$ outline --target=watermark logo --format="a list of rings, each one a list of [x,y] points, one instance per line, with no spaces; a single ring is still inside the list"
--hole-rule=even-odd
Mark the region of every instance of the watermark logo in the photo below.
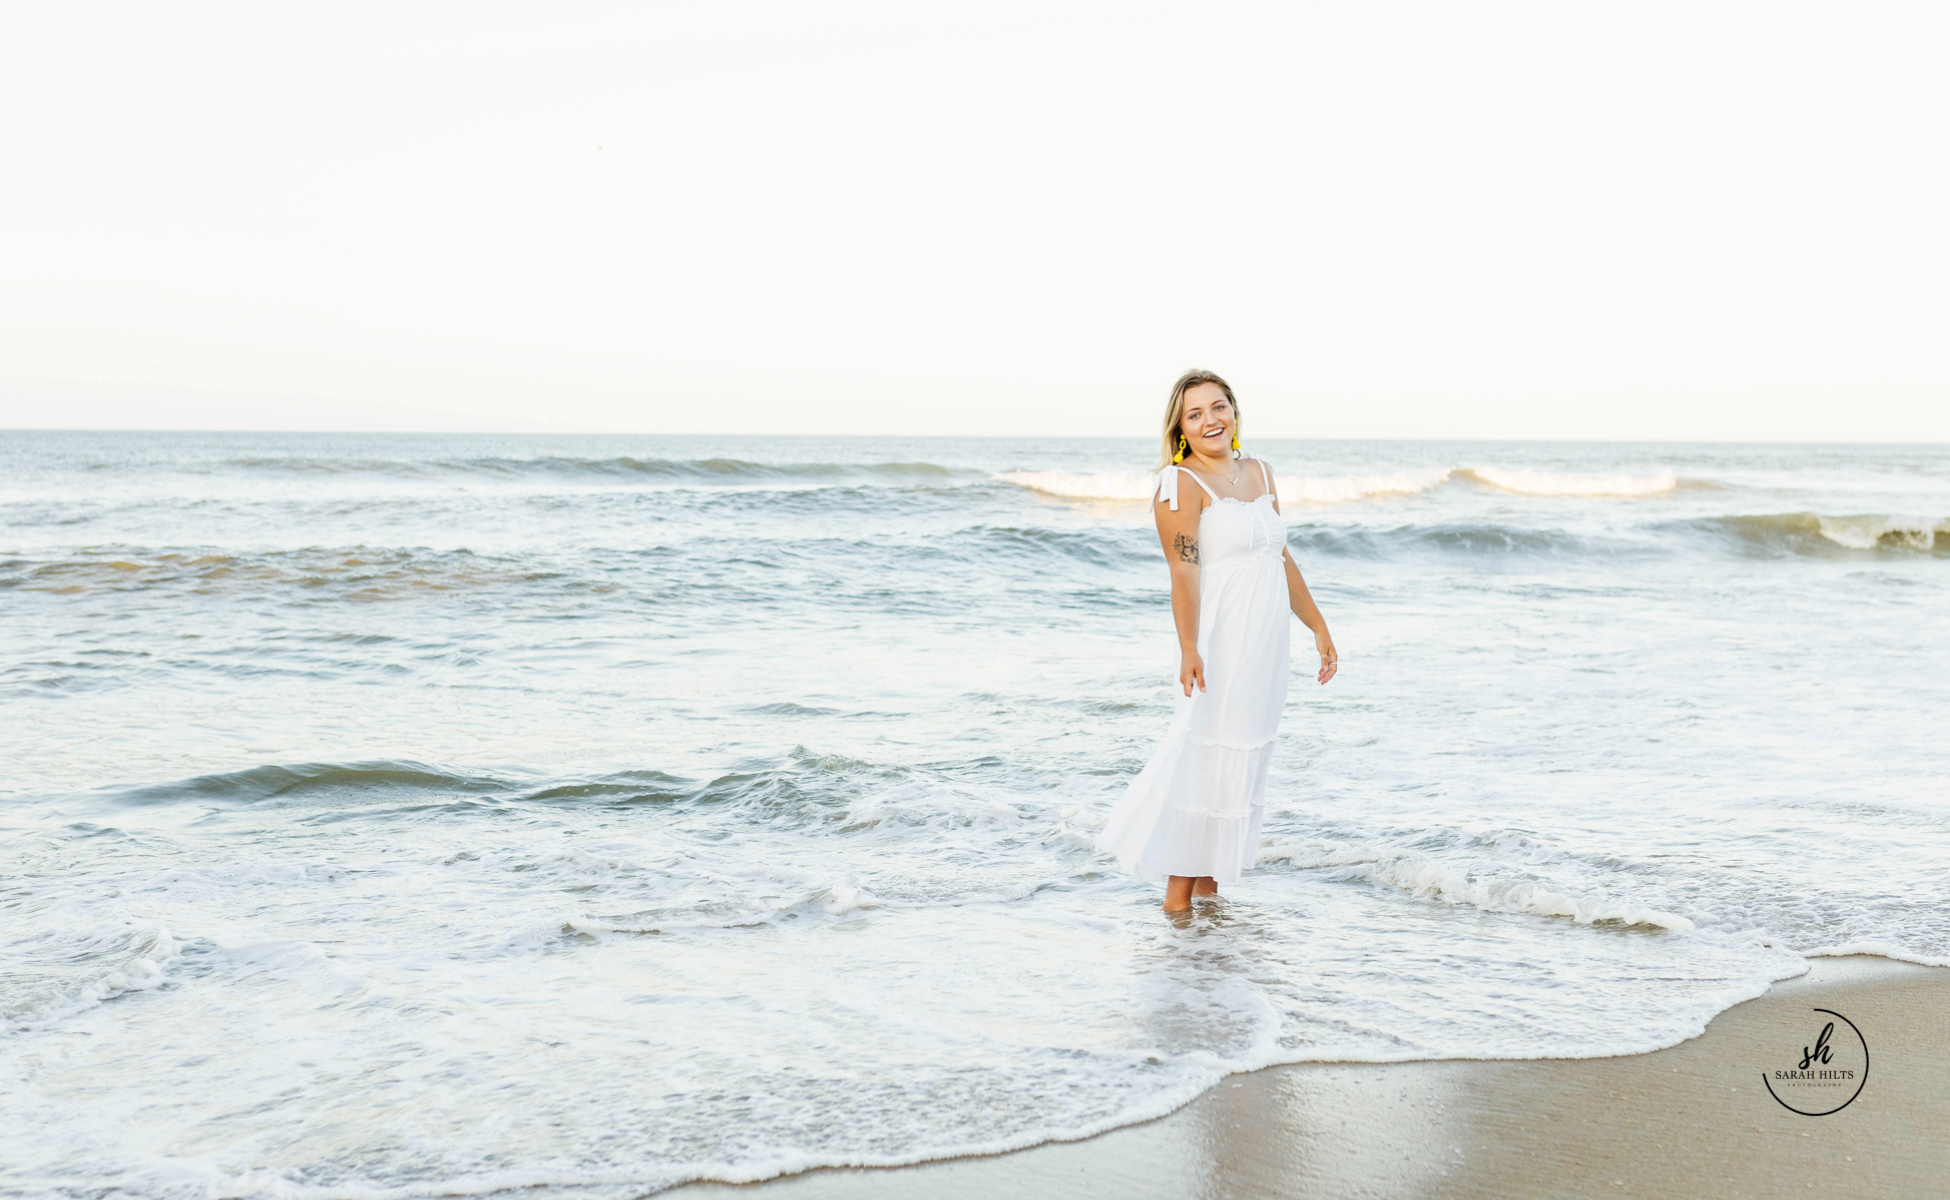
[[[1801,1115],[1826,1116],[1845,1108],[1860,1094],[1868,1076],[1869,1056],[1865,1038],[1852,1022],[1836,1011],[1818,1008],[1813,1010],[1822,1020],[1811,1041],[1805,1042],[1787,1062],[1761,1074],[1769,1093],[1784,1107]]]

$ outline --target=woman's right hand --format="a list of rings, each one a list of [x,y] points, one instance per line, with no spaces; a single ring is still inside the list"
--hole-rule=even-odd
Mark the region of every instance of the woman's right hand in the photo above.
[[[1181,659],[1180,682],[1186,696],[1191,696],[1195,683],[1199,691],[1206,690],[1203,662],[1199,654],[1194,651],[1185,651]]]

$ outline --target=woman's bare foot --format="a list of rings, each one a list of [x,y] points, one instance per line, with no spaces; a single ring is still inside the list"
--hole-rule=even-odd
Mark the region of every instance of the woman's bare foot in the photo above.
[[[1219,891],[1215,877],[1197,877],[1191,889],[1191,896],[1196,897],[1217,896]]]
[[[1196,885],[1201,881],[1193,877],[1169,876],[1162,908],[1167,912],[1184,912],[1190,910],[1192,898]]]

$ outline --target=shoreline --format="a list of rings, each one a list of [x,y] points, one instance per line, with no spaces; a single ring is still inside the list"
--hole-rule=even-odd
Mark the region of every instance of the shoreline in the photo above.
[[[1012,1196],[1145,1197],[1378,1196],[1733,1197],[1782,1195],[1894,1198],[1937,1194],[1950,1164],[1950,969],[1858,955],[1809,959],[1810,971],[1716,1015],[1703,1034],[1666,1049],[1612,1058],[1294,1064],[1230,1077],[1171,1114],[1073,1142],[1050,1142],[1015,1152],[882,1168],[824,1168],[751,1184],[693,1183],[660,1194],[687,1200],[828,1200],[925,1195],[951,1200]],[[1769,1095],[1760,1076],[1770,1068],[1793,1067],[1824,1020],[1814,1009],[1833,1009],[1861,1029],[1870,1067],[1855,1102],[1827,1116],[1799,1116]]]

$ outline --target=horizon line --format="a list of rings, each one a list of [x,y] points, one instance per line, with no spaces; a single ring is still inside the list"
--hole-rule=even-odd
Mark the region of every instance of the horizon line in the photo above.
[[[509,430],[283,429],[188,429],[161,427],[92,428],[0,427],[0,434],[243,436],[448,437],[627,438],[735,438],[982,441],[1090,441],[1097,440],[1151,442],[1151,436],[1127,434],[1061,434],[1031,439],[992,434],[938,433],[855,434],[851,433],[756,433],[749,431],[720,432]],[[1789,439],[1546,437],[1467,437],[1262,435],[1263,440],[1294,442],[1392,442],[1447,443],[1486,442],[1541,444],[1695,446],[1718,445],[1930,447],[1950,447],[1950,440],[1904,441],[1841,438]]]

